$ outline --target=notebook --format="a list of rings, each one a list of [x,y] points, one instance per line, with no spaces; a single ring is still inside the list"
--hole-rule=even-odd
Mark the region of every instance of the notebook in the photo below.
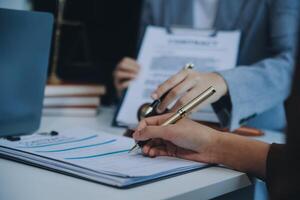
[[[28,164],[80,178],[116,187],[123,188],[133,186],[173,175],[176,175],[194,170],[203,168],[207,166],[206,164],[169,157],[163,157],[151,158],[143,156],[140,152],[128,153],[130,149],[134,144],[134,140],[130,138],[108,134],[90,130],[84,130],[75,129],[64,131],[55,136],[36,134],[22,137],[21,141],[9,141],[5,139],[0,139],[0,157],[11,159]]]

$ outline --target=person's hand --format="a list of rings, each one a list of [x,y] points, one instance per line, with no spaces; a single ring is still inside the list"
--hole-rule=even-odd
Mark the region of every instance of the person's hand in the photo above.
[[[133,135],[133,138],[138,141],[145,141],[151,139],[142,149],[144,154],[151,157],[162,156],[171,156],[196,161],[210,163],[214,163],[214,159],[211,150],[216,144],[219,132],[213,129],[207,127],[188,119],[182,119],[177,123],[173,125],[163,126],[158,126],[161,124],[171,115],[169,113],[164,115],[147,118],[140,122],[140,123]]]
[[[140,122],[140,123],[132,137],[138,141],[146,141],[150,139],[142,149],[144,154],[151,157],[162,156],[171,156],[180,158],[190,160],[212,164],[221,164],[237,170],[251,174],[263,179],[266,177],[266,165],[268,154],[270,150],[270,144],[229,133],[223,133],[187,119],[182,119],[177,123],[173,125],[163,126],[158,126],[171,116],[169,113],[164,115],[148,118]]]
[[[117,91],[118,96],[120,97],[122,93],[122,91],[128,87],[130,83],[137,75],[139,71],[140,67],[138,63],[133,59],[131,58],[125,57],[119,62],[114,72],[113,71],[114,84]]]
[[[174,112],[188,102],[197,96],[211,86],[215,87],[216,93],[203,104],[200,106],[203,107],[217,101],[228,92],[227,84],[223,78],[219,74],[215,73],[200,73],[189,69],[185,69],[176,74],[169,79],[163,83],[153,92],[152,97],[154,99],[158,99],[167,92],[169,93],[164,99],[160,105],[157,110],[158,114],[164,112],[172,102],[178,98],[180,98],[170,110]]]

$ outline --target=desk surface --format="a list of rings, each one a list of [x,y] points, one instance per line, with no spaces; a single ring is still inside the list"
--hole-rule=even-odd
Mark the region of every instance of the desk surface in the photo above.
[[[0,199],[12,199],[16,200],[27,199],[33,200],[37,199],[47,199],[51,200],[56,199],[87,199],[91,200],[96,199],[180,199],[208,199],[232,192],[251,185],[251,183],[247,175],[236,171],[220,167],[212,167],[186,174],[129,189],[118,189],[82,180],[41,169],[6,160],[0,158]],[[113,108],[102,108],[100,115],[96,118],[52,117],[43,117],[40,131],[62,130],[81,126],[103,131],[113,134],[122,135],[125,129],[120,128],[115,128],[110,126],[113,114]],[[257,139],[269,142],[275,142],[282,143],[284,139],[282,134],[268,131],[266,136]]]

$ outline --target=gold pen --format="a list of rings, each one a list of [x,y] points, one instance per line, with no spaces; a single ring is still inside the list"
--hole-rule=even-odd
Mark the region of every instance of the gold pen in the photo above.
[[[198,106],[210,97],[217,91],[211,86],[199,95],[183,106],[175,113],[162,124],[160,125],[162,126],[166,126],[171,124],[175,124],[178,121],[186,116],[192,112],[192,110]],[[131,152],[138,147],[141,147],[147,143],[149,141],[139,141],[130,149],[129,153]]]

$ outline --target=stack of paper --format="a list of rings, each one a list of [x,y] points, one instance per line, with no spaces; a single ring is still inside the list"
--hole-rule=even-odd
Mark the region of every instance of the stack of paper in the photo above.
[[[118,187],[124,187],[163,177],[205,167],[205,164],[168,157],[163,157],[151,158],[145,157],[139,153],[128,153],[129,149],[134,145],[134,141],[129,138],[118,136],[114,136],[102,133],[98,134],[94,132],[83,130],[75,130],[61,133],[57,136],[46,136],[37,134],[30,136],[24,136],[21,141],[14,142],[3,139],[0,140],[0,156],[8,158],[60,172],[77,177]]]

